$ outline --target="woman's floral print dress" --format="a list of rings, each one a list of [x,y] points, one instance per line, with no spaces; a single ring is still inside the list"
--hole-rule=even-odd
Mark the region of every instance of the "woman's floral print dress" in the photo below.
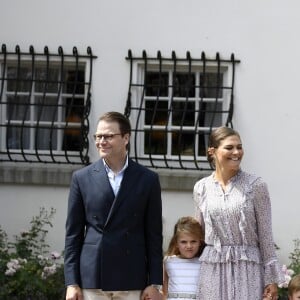
[[[240,170],[231,180],[224,191],[219,183],[214,178],[214,174],[200,180],[194,185],[194,197],[196,213],[196,217],[205,229],[205,241],[207,245],[200,258],[201,264],[201,273],[198,286],[197,299],[202,300],[261,300],[264,286],[270,283],[279,283],[284,281],[281,272],[281,268],[276,257],[271,224],[271,208],[269,194],[267,187],[260,177],[246,173]]]

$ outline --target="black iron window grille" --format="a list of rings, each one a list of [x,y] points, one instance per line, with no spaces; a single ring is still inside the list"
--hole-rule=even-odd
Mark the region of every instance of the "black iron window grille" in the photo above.
[[[148,57],[145,50],[141,57],[134,57],[129,49],[127,59],[130,64],[130,76],[128,96],[125,111],[126,116],[130,117],[132,124],[131,156],[137,161],[148,167],[157,168],[197,170],[209,170],[210,167],[206,159],[207,139],[212,129],[219,126],[233,126],[232,121],[234,102],[234,89],[235,67],[238,62],[235,58],[233,53],[229,59],[222,59],[217,52],[215,59],[207,58],[204,52],[197,58],[192,58],[188,51],[185,58],[178,58],[173,50],[171,58],[164,58],[159,51],[156,57]]]
[[[88,140],[89,124],[88,116],[90,111],[92,72],[92,63],[95,58],[89,46],[86,55],[80,55],[74,46],[72,54],[65,54],[62,47],[58,47],[58,53],[50,53],[47,46],[44,49],[44,53],[36,53],[31,45],[28,52],[22,52],[17,45],[14,52],[8,52],[4,43],[0,53],[0,161],[81,164],[89,164],[88,152],[89,146]]]

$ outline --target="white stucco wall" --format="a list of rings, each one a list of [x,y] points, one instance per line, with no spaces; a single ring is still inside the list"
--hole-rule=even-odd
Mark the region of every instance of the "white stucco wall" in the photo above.
[[[40,208],[43,207],[49,211],[53,207],[56,211],[56,212],[52,221],[53,227],[44,227],[49,231],[47,235],[47,242],[52,247],[48,250],[62,251],[64,246],[64,230],[67,207],[68,188],[56,187],[31,186],[17,185],[0,185],[1,195],[0,193],[1,221],[1,226],[12,240],[14,235],[18,235],[21,231],[28,230],[33,216],[39,215]]]
[[[170,56],[173,49],[178,56],[185,57],[186,51],[190,51],[192,57],[199,57],[204,50],[207,56],[214,57],[217,51],[222,57],[229,57],[232,52],[241,61],[236,70],[234,126],[241,133],[245,150],[243,169],[261,175],[268,184],[272,201],[274,234],[276,243],[280,246],[279,256],[286,263],[293,246],[292,240],[300,236],[300,229],[298,189],[299,164],[297,151],[300,147],[299,132],[299,121],[300,103],[298,95],[300,61],[298,57],[300,52],[300,20],[299,16],[300,2],[296,0],[281,1],[277,0],[248,0],[244,1],[230,0],[225,1],[217,0],[206,1],[192,0],[187,1],[175,0],[133,0],[123,1],[85,0],[53,0],[49,1],[29,0],[0,0],[0,43],[5,43],[11,52],[18,43],[24,52],[33,44],[35,51],[42,52],[46,44],[51,52],[56,52],[59,45],[68,53],[75,45],[81,54],[86,53],[87,46],[91,46],[94,54],[98,56],[93,69],[92,109],[90,114],[91,128],[95,128],[95,123],[99,115],[108,110],[124,110],[127,93],[129,74],[126,58],[128,49],[132,49],[134,54],[141,55],[143,48],[154,57],[159,49],[163,56]],[[67,188],[9,185],[0,185],[0,221],[12,234],[27,222],[40,206],[54,206],[57,210],[54,231],[48,234],[58,247],[62,248],[62,231],[66,207]],[[191,194],[185,193],[163,191],[165,226],[171,229],[177,217],[192,211]],[[92,160],[97,159],[96,152],[92,150]]]

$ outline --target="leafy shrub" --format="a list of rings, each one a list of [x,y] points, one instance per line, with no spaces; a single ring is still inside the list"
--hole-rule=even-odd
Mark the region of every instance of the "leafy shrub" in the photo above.
[[[61,253],[54,251],[49,253],[49,246],[46,242],[46,236],[48,232],[47,227],[52,227],[51,219],[55,213],[55,209],[51,208],[50,213],[44,208],[40,208],[39,215],[32,218],[30,222],[31,226],[28,231],[24,231],[14,237],[12,242],[8,240],[7,233],[0,227],[0,299],[5,300],[57,300],[64,299],[64,289],[63,262]]]
[[[300,274],[300,239],[296,239],[295,241],[294,239],[294,250],[290,253],[289,260],[290,258],[290,263],[288,266],[284,265],[283,266],[282,270],[285,277],[285,282],[279,286],[279,299],[283,300],[288,299],[288,285],[291,279],[294,275]]]

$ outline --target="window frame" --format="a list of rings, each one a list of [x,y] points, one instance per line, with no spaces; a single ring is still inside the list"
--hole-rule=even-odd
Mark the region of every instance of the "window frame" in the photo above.
[[[29,52],[21,52],[20,47],[16,46],[15,52],[8,52],[4,43],[0,55],[0,78],[1,82],[0,93],[0,160],[3,161],[72,164],[89,164],[88,152],[89,146],[88,140],[89,124],[88,116],[90,111],[92,70],[92,63],[95,58],[90,47],[87,48],[87,55],[79,55],[76,47],[73,47],[73,54],[64,54],[62,46],[58,48],[58,53],[49,53],[47,45],[44,49],[44,53],[35,53],[33,46],[30,46]],[[15,100],[17,97],[22,96],[28,98],[27,108],[29,111],[29,120],[24,114],[23,118],[11,118],[8,110],[10,105],[8,100],[10,96]],[[20,127],[21,132],[27,130],[29,131],[29,147],[25,147],[22,143],[20,147],[9,147],[8,140],[8,130],[12,130],[14,124]],[[20,90],[17,86],[13,91],[9,89],[8,83],[13,85],[22,82],[22,78],[17,76],[15,80],[10,83],[8,75],[9,68],[15,68],[17,73],[23,68],[30,72],[29,89],[25,91]],[[43,112],[51,105],[47,105],[50,98],[56,101],[53,106],[54,111],[52,120],[41,120],[37,113],[39,109]],[[74,134],[74,129],[79,134],[80,146],[76,149],[68,144],[65,139],[72,134]],[[41,137],[38,137],[38,131],[49,130],[49,145],[48,149],[42,148]],[[81,106],[82,113],[78,119],[68,120],[70,113],[74,113],[78,106]],[[51,82],[48,77],[50,73],[50,70],[56,70],[59,77],[57,81]],[[42,69],[46,75],[46,79],[41,77],[36,78],[36,71]],[[52,92],[46,89],[51,84],[56,84],[57,88],[56,92]],[[73,81],[62,77],[71,74],[71,72],[75,73],[75,78]],[[75,89],[81,85],[83,86],[83,92],[78,93]],[[72,92],[66,90],[68,84],[74,87]],[[39,90],[35,88],[40,84],[45,86]],[[79,79],[79,73],[83,75],[83,83]],[[41,99],[43,103],[38,103],[36,99]],[[81,100],[82,105],[75,103]],[[57,146],[52,147],[56,142]],[[52,137],[57,133],[57,137]]]
[[[180,153],[172,155],[170,151],[170,137],[172,130],[176,130],[176,126],[169,127],[168,124],[160,125],[153,125],[145,126],[145,104],[148,99],[152,99],[147,94],[145,77],[148,72],[157,72],[161,74],[168,71],[168,95],[152,97],[153,101],[168,101],[168,108],[171,102],[192,101],[198,106],[202,103],[221,103],[223,111],[225,103],[228,109],[224,114],[220,123],[218,126],[232,126],[234,80],[235,64],[240,61],[235,60],[233,53],[229,60],[221,60],[218,52],[215,59],[207,59],[203,52],[201,58],[192,59],[188,51],[187,58],[177,58],[174,51],[172,53],[172,58],[163,58],[159,51],[156,57],[148,57],[144,50],[142,57],[133,57],[130,49],[126,59],[130,61],[130,82],[127,102],[125,110],[125,114],[131,118],[133,126],[133,132],[131,153],[135,160],[140,162],[146,166],[154,168],[179,169],[186,170],[210,170],[211,166],[207,162],[206,155],[201,155],[195,154],[197,147],[197,142],[191,155],[185,156]],[[145,153],[145,129],[152,129],[165,130],[168,136],[167,153],[159,155],[151,153]],[[172,76],[180,73],[196,74],[195,93],[195,97],[177,97],[173,96],[172,91],[174,87]],[[200,78],[201,73],[207,74],[213,72],[217,74],[222,74],[223,80],[221,90],[223,94],[222,99],[217,96],[212,98],[208,98],[201,96]],[[207,140],[211,130],[215,128],[214,123],[209,126],[198,126],[194,124],[196,126],[178,126],[180,134],[185,131],[191,132],[195,135],[202,131],[204,135],[207,147]],[[172,117],[168,117],[169,124]],[[172,110],[168,113],[172,114]]]

